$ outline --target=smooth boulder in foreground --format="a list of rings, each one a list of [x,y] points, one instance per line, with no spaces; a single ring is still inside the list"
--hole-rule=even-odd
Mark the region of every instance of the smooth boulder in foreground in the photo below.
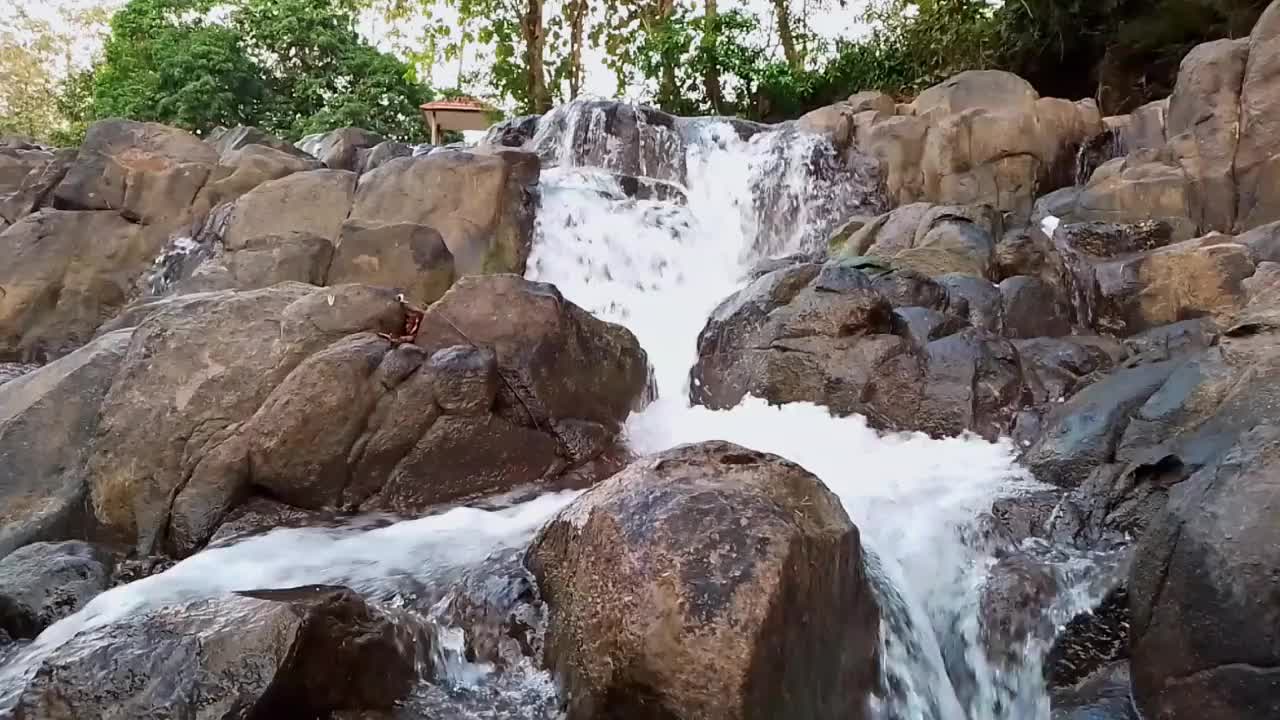
[[[580,497],[541,531],[527,557],[551,612],[545,659],[568,695],[568,718],[864,719],[868,694],[876,682],[879,612],[867,580],[859,534],[835,495],[803,468],[786,460],[722,441],[681,446],[636,462]]]

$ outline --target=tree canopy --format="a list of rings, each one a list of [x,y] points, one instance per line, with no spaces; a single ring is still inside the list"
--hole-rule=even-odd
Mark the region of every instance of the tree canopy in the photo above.
[[[291,139],[313,132],[355,124],[396,139],[413,140],[423,134],[418,106],[432,96],[428,88],[418,83],[412,66],[371,46],[356,32],[356,7],[342,0],[236,0],[231,4],[209,0],[132,0],[113,17],[102,60],[93,70],[89,112],[93,117],[121,117],[162,122],[204,133],[219,125],[252,124]]]

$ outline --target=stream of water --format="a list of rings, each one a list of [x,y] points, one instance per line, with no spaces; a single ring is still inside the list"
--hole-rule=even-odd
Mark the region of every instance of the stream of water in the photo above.
[[[872,704],[877,720],[1047,720],[1049,713],[1037,648],[1029,647],[1026,662],[1012,668],[988,664],[979,638],[978,599],[982,582],[994,559],[979,530],[979,518],[997,498],[1027,488],[1031,480],[1016,466],[1012,446],[969,437],[936,440],[920,435],[884,435],[869,428],[861,417],[836,418],[811,403],[773,407],[752,397],[727,412],[689,406],[687,385],[698,333],[717,304],[743,284],[747,270],[761,258],[815,249],[848,214],[871,205],[871,188],[857,186],[824,141],[785,128],[744,139],[728,124],[707,120],[659,143],[685,153],[682,197],[666,200],[629,198],[618,176],[601,168],[564,166],[545,168],[528,278],[554,283],[568,299],[635,332],[653,364],[660,397],[627,423],[626,436],[633,450],[646,454],[684,443],[720,438],[784,456],[811,470],[836,492],[862,533],[877,594],[883,609],[883,686]],[[524,546],[543,523],[577,495],[561,492],[501,511],[466,508],[389,525],[281,530],[195,555],[164,573],[106,592],[79,613],[52,626],[0,674],[0,711],[44,653],[79,632],[153,607],[234,590],[316,583],[346,584],[379,600],[412,587],[445,586],[494,550]],[[1057,613],[1064,618],[1090,600],[1080,593],[1068,593]],[[458,683],[484,684],[484,668],[450,674]],[[591,109],[570,107],[568,122],[596,122]],[[585,141],[612,143],[601,122]],[[545,676],[530,670],[534,686],[552,692]],[[474,717],[529,717],[489,712]],[[675,133],[669,128],[647,128],[652,133]]]

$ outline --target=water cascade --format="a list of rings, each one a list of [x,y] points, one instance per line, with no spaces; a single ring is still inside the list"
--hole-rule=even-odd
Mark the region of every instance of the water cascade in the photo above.
[[[540,208],[528,277],[555,284],[565,297],[603,318],[630,327],[645,348],[654,369],[659,398],[627,423],[627,439],[636,453],[650,453],[683,443],[720,438],[784,456],[811,470],[838,494],[862,533],[882,610],[882,687],[873,702],[873,717],[889,720],[1020,720],[1050,717],[1039,663],[1043,647],[1028,647],[1025,662],[1013,668],[989,664],[979,634],[978,597],[986,572],[996,561],[981,532],[981,517],[994,500],[1033,485],[1015,464],[1011,446],[968,437],[935,440],[922,435],[885,435],[870,429],[861,417],[836,418],[810,403],[774,407],[752,397],[727,412],[689,406],[687,385],[698,333],[718,303],[741,286],[751,265],[768,257],[818,250],[834,226],[852,214],[880,209],[864,167],[852,167],[822,140],[787,129],[746,128],[726,121],[703,120],[676,127],[647,126],[642,112],[633,113],[638,148],[618,147],[599,106],[577,102],[547,117],[534,144],[555,165],[542,171]],[[378,603],[423,614],[469,569],[495,551],[523,547],[543,523],[577,495],[571,492],[546,495],[505,509],[458,508],[439,515],[398,522],[376,517],[340,527],[282,530],[202,552],[157,575],[103,593],[77,614],[54,625],[0,671],[0,717],[45,652],[77,633],[156,606],[243,589],[324,583],[347,584]],[[440,671],[422,697],[448,691],[460,717],[538,717],[551,706],[552,684],[545,674],[528,667],[515,685],[460,657],[455,628],[436,627]],[[1060,622],[1087,604],[1089,592],[1067,592],[1052,616]],[[1089,573],[1069,560],[1065,566],[1083,581]]]

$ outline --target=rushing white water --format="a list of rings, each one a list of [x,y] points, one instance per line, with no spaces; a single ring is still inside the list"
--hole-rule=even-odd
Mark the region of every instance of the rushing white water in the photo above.
[[[635,332],[653,364],[660,397],[627,423],[627,440],[636,452],[648,453],[691,442],[720,438],[787,457],[815,473],[833,490],[861,529],[882,610],[884,688],[874,700],[875,716],[887,720],[1045,720],[1049,712],[1035,652],[1022,667],[991,668],[979,639],[977,594],[993,560],[978,531],[978,520],[995,499],[1029,485],[1008,444],[992,444],[975,437],[934,440],[922,435],[877,433],[859,417],[837,418],[811,403],[774,407],[752,397],[728,411],[689,406],[687,385],[698,333],[717,304],[743,284],[748,267],[765,257],[815,249],[850,213],[876,207],[869,186],[822,141],[782,129],[746,139],[726,123],[706,122],[675,131],[645,129],[660,152],[684,152],[683,162],[664,164],[665,183],[678,167],[684,178],[674,200],[628,198],[619,175],[596,168],[571,166],[585,157],[609,164],[626,160],[596,109],[556,111],[563,135],[579,143],[602,142],[603,152],[571,152],[545,132],[536,141],[565,167],[545,168],[529,278],[554,283],[568,299]],[[43,655],[78,632],[151,608],[237,590],[316,583],[346,584],[379,601],[398,603],[415,594],[437,595],[494,549],[523,546],[546,520],[576,496],[561,492],[501,511],[461,508],[436,516],[376,527],[282,530],[198,554],[160,574],[102,594],[79,613],[54,625],[0,673],[0,707]],[[461,686],[484,682],[485,668],[467,668],[454,651],[446,677]],[[529,673],[520,692],[551,692],[545,674]],[[1057,612],[1069,615],[1087,600],[1069,595]],[[446,654],[458,639],[446,629],[439,638]],[[526,717],[481,712],[476,717]],[[650,170],[641,152],[638,171]]]

